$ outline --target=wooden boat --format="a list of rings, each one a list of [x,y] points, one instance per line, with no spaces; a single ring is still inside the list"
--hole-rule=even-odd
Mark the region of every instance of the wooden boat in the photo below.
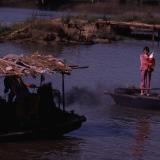
[[[67,65],[50,55],[48,56],[44,56],[37,54],[26,56],[8,55],[3,58],[0,58],[0,76],[6,77],[15,76],[32,75],[37,76],[35,75],[41,76],[40,86],[35,88],[37,90],[33,93],[29,93],[22,95],[18,101],[18,97],[15,93],[15,97],[17,100],[10,101],[7,99],[0,97],[0,141],[6,140],[17,139],[29,138],[48,137],[54,137],[61,136],[67,133],[77,129],[81,127],[82,123],[86,121],[86,117],[77,114],[72,111],[66,111],[65,107],[64,76],[66,74],[70,74],[72,69],[78,69],[78,66],[73,66],[71,67]],[[44,78],[42,84],[42,74],[44,75],[46,73],[52,74],[56,71],[62,74],[62,97],[59,91],[52,89],[51,83],[44,83]],[[58,106],[55,102],[55,97],[58,96],[59,100],[63,100],[62,101],[63,106],[62,109],[59,101]],[[86,68],[85,66],[81,68]]]
[[[105,94],[109,95],[114,99],[115,103],[121,106],[124,106],[133,107],[147,109],[160,110],[160,98],[158,93],[151,93],[149,96],[145,95],[140,95],[140,89],[134,88],[116,88],[113,93],[109,92],[105,92]]]
[[[22,106],[21,111],[22,115],[20,119],[18,115],[17,114],[17,110],[18,110],[16,102],[10,103],[8,103],[5,99],[1,98],[0,99],[0,140],[6,138],[23,138],[30,137],[34,138],[41,137],[53,137],[62,136],[62,135],[77,129],[80,128],[82,123],[86,121],[85,117],[74,113],[73,111],[71,112],[64,111],[60,108],[56,107],[55,103],[54,102],[52,91],[51,84],[45,84],[38,88],[37,93],[31,94],[29,96],[22,104],[27,104]],[[35,108],[35,100],[38,100],[39,103],[38,108]],[[28,103],[27,99],[34,100],[33,103],[30,100]],[[36,98],[39,97],[38,99]],[[27,108],[24,107],[26,106]]]

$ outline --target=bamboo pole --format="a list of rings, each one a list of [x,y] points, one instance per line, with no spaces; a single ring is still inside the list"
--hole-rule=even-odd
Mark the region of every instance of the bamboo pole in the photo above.
[[[158,49],[160,45],[159,41],[160,43],[160,31],[158,31]]]
[[[65,83],[64,79],[65,77],[63,71],[62,74],[62,97],[63,107],[63,111],[65,111]]]
[[[155,34],[154,29],[153,27],[152,36],[152,46],[154,52],[155,44]]]

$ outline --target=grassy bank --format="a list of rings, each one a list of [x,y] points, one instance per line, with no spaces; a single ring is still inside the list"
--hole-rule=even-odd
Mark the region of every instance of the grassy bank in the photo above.
[[[8,1],[4,0],[1,0],[0,3],[0,7],[8,7],[23,8],[37,8],[38,6],[38,4],[36,0],[6,0]]]
[[[142,13],[155,12],[160,12],[159,9],[160,5],[155,5],[141,4],[141,5],[136,3],[132,3],[132,2],[126,4],[122,4],[118,3],[118,0],[109,0],[105,2],[87,3],[74,3],[66,5],[61,8],[63,8],[74,11],[89,12],[95,13],[108,14],[120,14],[130,12],[138,12]]]
[[[77,2],[71,3],[70,1],[63,3],[60,0],[58,4],[57,2],[57,7],[53,7],[57,10],[72,12],[77,12],[81,14],[82,15],[87,15],[88,13],[92,14],[92,13],[96,14],[100,14],[108,19],[112,20],[127,21],[136,21],[148,23],[153,24],[159,24],[160,22],[160,12],[159,7],[160,9],[160,2],[159,5],[155,5],[139,4],[135,2],[137,1],[131,1],[125,4],[118,3],[121,1],[119,0],[108,0],[103,2],[99,1],[95,2],[96,3],[91,3],[91,1],[81,3],[83,2]],[[4,1],[6,0],[1,0],[0,2],[0,6],[20,7],[23,8],[32,8],[39,7],[38,0],[12,0]],[[47,3],[50,7],[48,8],[52,8],[51,6],[53,5],[53,1],[48,1]]]
[[[92,16],[82,16],[77,16],[75,17],[71,16],[58,18],[54,19],[44,20],[34,18],[21,23],[16,24],[10,27],[0,26],[0,41],[11,41],[23,43],[23,42],[27,43],[48,44],[53,44],[57,43],[66,44],[64,43],[71,44],[82,44],[105,43],[109,43],[113,41],[119,40],[127,36],[127,37],[144,39],[146,38],[151,40],[152,38],[153,28],[156,33],[160,32],[160,26],[157,21],[156,22],[152,16],[150,20],[152,20],[151,24],[146,23],[142,23],[142,19],[136,18],[131,19],[131,15],[127,21],[121,21],[119,17],[117,21],[113,20],[108,20],[108,17],[99,18]],[[153,23],[157,23],[155,26]],[[126,17],[123,19],[126,20]],[[154,38],[158,38],[157,36]],[[144,20],[145,22],[145,17]]]
[[[50,44],[59,43],[82,44],[105,43],[118,39],[114,33],[110,27],[111,26],[98,25],[97,19],[92,19],[76,17],[63,17],[61,18],[46,20],[35,19],[29,20],[23,23],[16,24],[7,29],[2,31],[0,34],[0,38],[4,40],[5,41],[10,41],[23,42],[27,43],[27,42],[31,43]]]
[[[79,12],[84,15],[86,15],[89,13],[100,14],[104,16],[108,19],[123,21],[138,21],[148,23],[160,23],[160,9],[159,11],[160,5],[138,5],[134,3],[129,3],[124,5],[120,5],[117,1],[118,0],[114,0],[112,1],[102,2],[92,3],[94,4],[88,3],[82,3],[62,6],[61,10],[64,10],[70,12],[70,11]]]
[[[122,22],[131,22],[136,23],[138,22],[150,24],[160,24],[160,15],[159,6],[153,5],[155,6],[147,5],[138,5],[135,3],[128,3],[124,5],[118,3],[118,0],[109,0],[105,2],[87,3],[74,3],[65,5],[59,9],[62,11],[75,12],[79,12],[81,15],[74,17],[73,16],[58,18],[59,19],[41,20],[34,18],[23,23],[18,24],[14,25],[9,28],[2,26],[0,26],[0,39],[6,40],[10,40],[22,42],[40,43],[46,44],[50,43],[51,44],[56,42],[69,43],[79,43],[106,42],[104,43],[119,39],[119,33],[122,35],[132,36],[133,27],[126,25],[110,25],[109,22],[111,21]],[[33,4],[33,2],[29,0],[28,2],[24,1],[24,2]],[[101,14],[94,17],[92,13],[97,14]],[[149,32],[154,29],[151,26]],[[88,16],[88,13],[91,13],[90,16]],[[12,3],[16,3],[13,0]]]

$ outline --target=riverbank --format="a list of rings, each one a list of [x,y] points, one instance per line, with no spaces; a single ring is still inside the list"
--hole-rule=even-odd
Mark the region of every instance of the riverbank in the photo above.
[[[87,19],[75,17],[64,17],[62,18],[58,18],[46,20],[34,19],[26,21],[23,23],[19,23],[14,25],[10,27],[5,28],[1,26],[0,39],[4,41],[10,41],[34,43],[47,44],[62,43],[79,44],[83,44],[104,43],[108,43],[115,40],[118,40],[118,36],[115,35],[110,26],[107,26],[99,23],[97,19]]]
[[[82,14],[80,15],[87,15],[88,13],[92,13],[100,15],[106,17],[111,20],[126,21],[140,21],[146,23],[160,23],[160,13],[159,9],[160,5],[152,5],[142,4],[140,5],[134,2],[132,2],[125,4],[120,4],[116,1],[118,0],[114,0],[112,1],[102,2],[98,2],[91,4],[92,3],[87,3],[69,4],[64,6],[60,9],[70,12],[78,12]]]
[[[128,37],[138,39],[159,40],[160,26],[158,22],[157,24],[143,23],[143,21],[122,21],[110,20],[106,17],[101,18],[92,16],[66,16],[66,17],[43,19],[32,18],[22,23],[18,23],[11,26],[7,26],[0,25],[0,42],[7,41],[12,41],[20,43],[35,43],[44,45],[49,44],[53,44],[57,43],[64,44],[84,44],[105,43],[109,43],[125,38],[123,37]]]
[[[63,3],[62,2],[57,0],[54,2],[47,0],[46,3],[42,4],[42,1],[33,0],[11,0],[7,1],[3,0],[0,3],[0,7],[4,7],[5,6],[9,7],[28,8],[40,8],[45,10],[60,11],[68,13],[76,13],[82,16],[92,15],[96,15],[101,17],[105,17],[110,20],[123,21],[139,21],[144,23],[155,24],[160,24],[160,13],[159,9],[160,5],[160,2],[147,4],[145,3],[140,3],[140,1],[129,1],[125,3],[121,3],[120,0],[104,1],[94,1],[94,3],[88,2],[75,1],[71,1]],[[51,7],[54,6],[53,8]]]
[[[0,7],[5,7],[20,8],[38,8],[38,1],[34,0],[6,0],[8,1],[4,0],[1,0],[0,3]]]

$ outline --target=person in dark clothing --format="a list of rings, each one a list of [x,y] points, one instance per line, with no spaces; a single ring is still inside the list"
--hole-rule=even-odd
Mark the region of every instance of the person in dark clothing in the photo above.
[[[25,121],[25,120],[30,118],[33,114],[38,114],[38,105],[39,99],[37,95],[34,95],[30,93],[28,87],[33,88],[37,87],[36,86],[32,84],[29,85],[24,83],[21,77],[16,75],[12,76],[6,76],[4,80],[4,85],[5,87],[4,92],[7,93],[8,93],[8,102],[13,102],[14,97],[15,98],[16,108],[16,113],[18,120],[22,121],[21,122]]]
[[[8,92],[8,97],[7,101],[10,102],[12,102],[15,96],[15,93],[13,89],[10,88],[12,88],[11,85],[12,81],[11,83],[12,79],[10,76],[6,76],[4,79],[4,85],[5,89],[4,87],[4,93],[7,94]]]
[[[20,99],[18,98],[24,96],[24,95],[29,93],[29,91],[26,84],[25,84],[20,76],[14,75],[12,76],[6,76],[4,80],[4,87],[5,85],[4,93],[8,93],[8,102],[12,102],[15,97],[17,98],[15,99]]]

